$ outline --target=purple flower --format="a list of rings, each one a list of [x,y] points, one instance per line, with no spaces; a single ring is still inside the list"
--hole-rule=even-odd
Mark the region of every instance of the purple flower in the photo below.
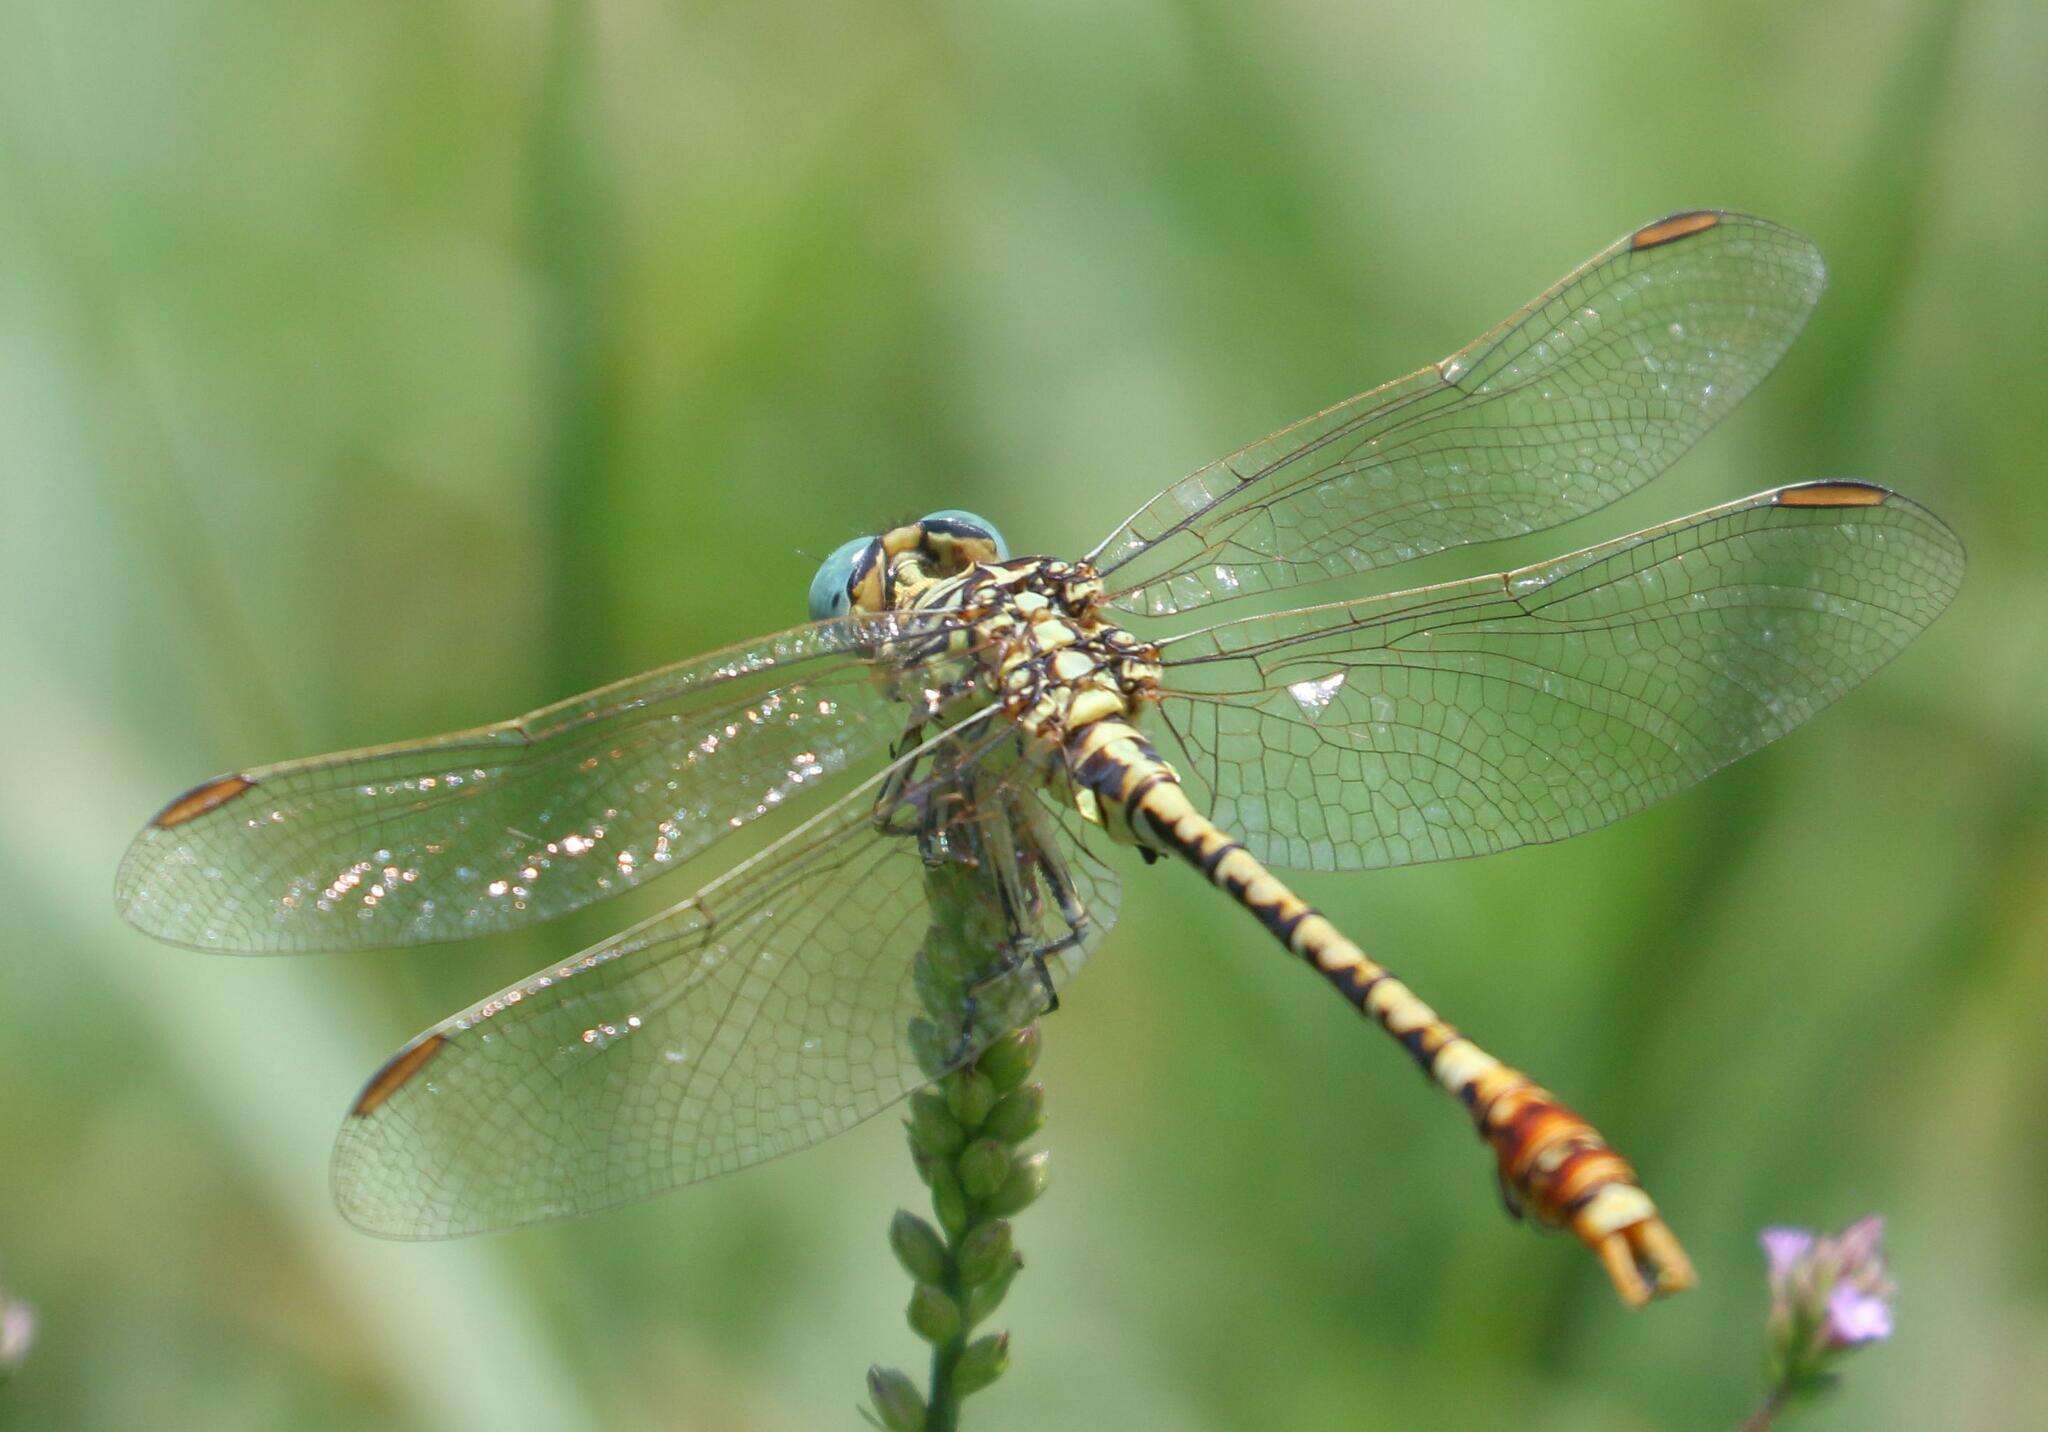
[[[1760,1241],[1768,1257],[1768,1275],[1774,1289],[1787,1278],[1798,1264],[1814,1247],[1817,1237],[1809,1230],[1782,1226],[1766,1227],[1760,1234]]]
[[[0,1294],[0,1381],[19,1366],[26,1356],[34,1339],[36,1320],[32,1309],[25,1303],[9,1300]]]
[[[1883,1221],[1880,1215],[1869,1215],[1843,1230],[1834,1240],[1835,1249],[1845,1269],[1858,1268],[1874,1263],[1878,1264],[1881,1272]]]
[[[1824,1331],[1829,1345],[1838,1350],[1888,1338],[1892,1330],[1892,1313],[1887,1297],[1842,1283],[1830,1293]]]
[[[1813,1387],[1824,1381],[1828,1364],[1845,1351],[1887,1339],[1892,1334],[1895,1288],[1889,1277],[1882,1250],[1883,1220],[1871,1215],[1828,1237],[1794,1227],[1770,1227],[1761,1231],[1760,1242],[1766,1255],[1771,1302],[1768,1324],[1773,1382],[1786,1390]]]

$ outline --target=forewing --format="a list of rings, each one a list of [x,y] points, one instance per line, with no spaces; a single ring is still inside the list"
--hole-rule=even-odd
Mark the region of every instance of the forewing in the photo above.
[[[167,941],[216,950],[271,953],[406,945],[500,932],[550,918],[633,887],[864,758],[884,752],[904,728],[904,713],[875,681],[863,653],[876,641],[931,642],[934,680],[966,660],[943,652],[950,618],[887,614],[814,624],[634,678],[505,722],[438,737],[257,768],[211,780],[169,804],[133,842],[117,874],[116,904],[131,923]]]
[[[977,816],[952,818],[943,851],[932,861],[916,837],[881,833],[872,819],[873,786],[851,794],[761,855],[660,916],[505,990],[416,1039],[371,1080],[345,1123],[334,1154],[334,1192],[346,1217],[364,1230],[394,1238],[433,1238],[502,1229],[609,1208],[804,1147],[863,1120],[1047,1007],[1047,980],[1060,987],[1115,917],[1117,882],[1050,813],[1039,819],[1065,870],[1071,908],[1086,914],[1076,931],[1034,866],[1008,888],[1042,897],[1021,907],[1004,895],[993,859],[969,857],[969,833],[1039,800],[1027,789],[991,797]],[[999,936],[1009,957],[1034,944],[1045,956],[962,984],[961,960],[999,963]]]
[[[1167,645],[1165,718],[1184,744],[1188,772],[1208,788],[1215,818],[1263,860],[1296,868],[1343,869],[1410,864],[1556,840],[1608,823],[1682,789],[1797,726],[1883,665],[1947,606],[1961,579],[1964,555],[1953,534],[1924,508],[1874,485],[1833,481],[1782,488],[1516,572],[1224,624]]]
[[[1698,212],[1671,216],[1622,238],[1509,319],[1449,358],[1283,430],[1168,487],[1117,529],[1094,555],[1118,606],[1160,616],[1229,598],[1378,568],[1458,545],[1541,530],[1600,508],[1658,475],[1769,372],[1802,327],[1825,282],[1824,264],[1811,242],[1777,225],[1740,214]]]

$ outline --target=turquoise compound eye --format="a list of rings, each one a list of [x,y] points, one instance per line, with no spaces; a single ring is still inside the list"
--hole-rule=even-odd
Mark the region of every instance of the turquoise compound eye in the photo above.
[[[861,537],[847,541],[834,550],[821,565],[814,577],[809,590],[809,615],[812,620],[821,620],[845,614],[850,609],[851,601],[848,589],[857,558],[877,540],[872,537]]]
[[[955,530],[966,529],[967,535],[983,535],[994,543],[998,560],[1007,559],[1010,550],[1002,536],[992,523],[973,513],[958,509],[943,509],[926,515],[920,522],[927,527],[940,524]]]

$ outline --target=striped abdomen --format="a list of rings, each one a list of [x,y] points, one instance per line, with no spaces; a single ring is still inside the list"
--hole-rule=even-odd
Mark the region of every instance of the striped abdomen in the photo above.
[[[1601,1259],[1622,1298],[1632,1304],[1689,1287],[1695,1279],[1690,1263],[1627,1162],[1592,1127],[1532,1080],[1485,1052],[1316,912],[1190,802],[1178,779],[1139,733],[1121,721],[1104,721],[1077,733],[1067,749],[1075,779],[1095,795],[1108,829],[1143,846],[1180,855],[1249,910],[1278,940],[1311,965],[1352,1004],[1400,1042],[1429,1077],[1463,1102],[1497,1157],[1501,1190],[1511,1211],[1550,1228],[1568,1228]]]

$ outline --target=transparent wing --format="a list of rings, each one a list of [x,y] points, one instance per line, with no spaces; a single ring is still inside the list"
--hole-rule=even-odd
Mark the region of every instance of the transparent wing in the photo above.
[[[1564,838],[1641,809],[1791,730],[1883,665],[1947,606],[1961,579],[1964,555],[1953,534],[1924,508],[1874,485],[1836,481],[1778,489],[1516,572],[1229,623],[1168,643],[1164,717],[1185,747],[1187,770],[1209,789],[1214,815],[1261,859],[1298,868],[1355,869],[1460,857]]]
[[[333,1160],[336,1201],[353,1224],[386,1237],[431,1238],[508,1228],[624,1204],[809,1145],[868,1117],[1042,1010],[1114,918],[1118,885],[1033,791],[1010,786],[984,791],[971,817],[956,810],[929,837],[883,833],[872,818],[877,785],[869,782],[751,861],[660,916],[505,990],[416,1039],[371,1080],[342,1129]]]
[[[1769,222],[1735,214],[1700,212],[1672,216],[1619,239],[1514,316],[1449,358],[1285,429],[1165,489],[1114,532],[1093,556],[1120,608],[1161,616],[1232,597],[1378,568],[1457,545],[1527,533],[1591,512],[1645,483],[1677,459],[1768,372],[1797,335],[1824,285],[1825,267],[1811,242]]]
[[[444,736],[273,765],[217,778],[170,802],[134,840],[116,877],[116,903],[127,920],[159,938],[204,949],[273,953],[408,945],[499,932],[556,916],[637,885],[865,757],[882,753],[904,728],[904,712],[876,682],[863,652],[878,642],[931,642],[933,669],[961,667],[968,658],[943,653],[950,618],[888,614],[813,624],[631,679],[514,719]]]

